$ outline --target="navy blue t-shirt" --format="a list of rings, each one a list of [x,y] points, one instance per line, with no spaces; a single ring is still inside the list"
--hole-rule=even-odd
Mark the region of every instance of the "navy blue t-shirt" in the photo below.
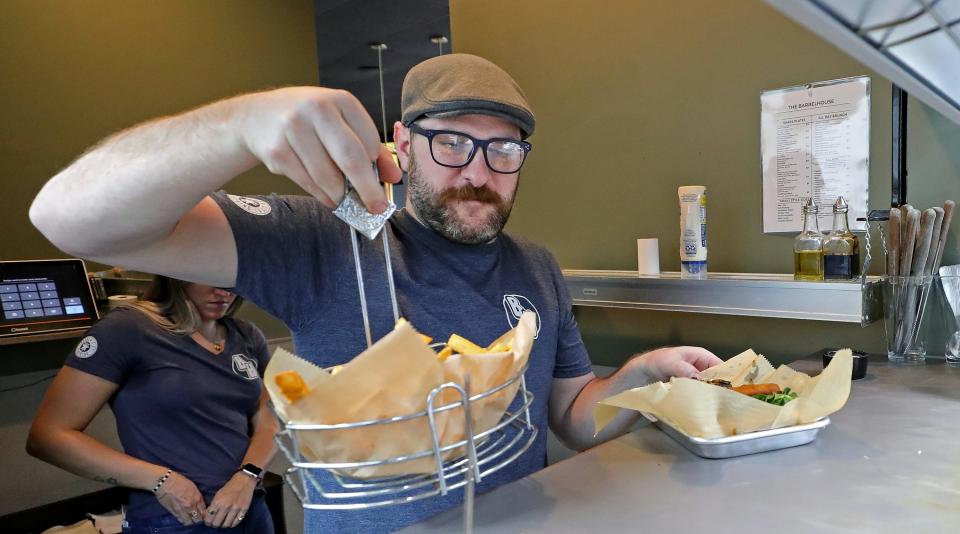
[[[546,249],[505,234],[488,244],[464,245],[449,241],[402,210],[393,216],[387,226],[399,311],[419,331],[442,341],[454,332],[484,346],[515,326],[524,309],[536,312],[539,330],[529,360],[525,383],[535,398],[530,414],[540,433],[533,446],[521,457],[502,470],[484,479],[477,491],[484,491],[530,474],[545,466],[548,402],[553,378],[574,378],[591,372],[591,365],[572,312],[571,301],[558,266]],[[239,266],[235,291],[285,322],[291,330],[297,354],[323,367],[344,363],[367,348],[348,226],[313,198],[280,196],[242,197],[222,193],[212,195],[227,217],[237,243]],[[445,498],[436,497],[402,505],[364,511],[305,511],[306,532],[388,531],[412,524],[462,502],[462,490]],[[360,250],[373,340],[388,334],[394,324],[380,237],[373,241],[360,237]]]
[[[188,335],[173,334],[152,322],[144,313],[134,309],[121,308],[108,314],[90,329],[67,359],[65,365],[115,383],[120,387],[108,402],[116,418],[119,438],[126,454],[177,471],[195,483],[208,503],[219,489],[235,474],[245,455],[252,435],[251,419],[258,411],[261,388],[260,372],[266,367],[269,357],[266,341],[260,331],[245,321],[228,318],[223,319],[227,334],[223,352],[215,355],[201,346]],[[167,513],[150,491],[132,491],[126,514],[133,518],[153,517]]]

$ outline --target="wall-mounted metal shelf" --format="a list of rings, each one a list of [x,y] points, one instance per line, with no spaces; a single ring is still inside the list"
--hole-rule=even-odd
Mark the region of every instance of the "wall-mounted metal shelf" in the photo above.
[[[667,272],[652,276],[639,276],[636,271],[590,270],[562,270],[574,305],[746,316],[846,322],[867,324],[881,317],[878,277],[869,277],[863,288],[859,281],[825,281],[821,282],[795,281],[791,275],[780,274],[732,273],[710,273],[708,279],[681,279],[678,272]]]

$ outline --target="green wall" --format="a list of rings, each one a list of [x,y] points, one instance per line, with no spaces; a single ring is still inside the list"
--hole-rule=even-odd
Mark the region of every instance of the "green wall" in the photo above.
[[[792,272],[792,236],[762,234],[759,146],[759,93],[764,90],[862,74],[872,77],[870,195],[872,208],[890,207],[890,83],[758,0],[626,1],[544,0],[527,2],[450,0],[453,51],[475,53],[491,59],[511,73],[524,88],[537,115],[538,129],[532,139],[535,149],[522,175],[519,199],[508,229],[546,244],[565,269],[636,269],[636,237],[660,237],[662,270],[679,270],[677,186],[706,185],[709,192],[709,267],[714,272]],[[849,345],[874,352],[883,351],[883,330],[879,323],[862,330],[856,325],[806,321],[745,318],[666,312],[578,309],[581,329],[595,363],[617,364],[633,352],[667,343],[703,345],[726,357],[751,347],[780,362],[830,346]],[[925,207],[960,197],[960,128],[911,98],[909,105],[910,202]],[[944,263],[959,261],[956,219]]]
[[[0,220],[1,260],[64,257],[28,221],[27,212],[31,201],[44,182],[90,146],[115,131],[158,116],[175,113],[234,94],[285,85],[317,85],[318,75],[312,2],[308,0],[261,1],[257,0],[169,0],[161,2],[6,0],[0,5],[0,107],[0,181],[6,208]],[[231,182],[227,189],[234,193],[299,192],[295,185],[259,167]],[[270,338],[290,335],[281,323],[250,306],[243,314],[257,322]],[[34,358],[18,350],[8,358],[18,361]]]
[[[105,1],[3,0],[0,5],[0,187],[5,205],[0,222],[0,260],[63,257],[29,224],[27,213],[30,202],[45,181],[88,147],[116,130],[160,115],[178,112],[225,96],[280,85],[317,84],[318,76],[312,0],[221,0]],[[85,480],[25,455],[26,432],[49,382],[30,385],[58,368],[75,341],[0,346],[0,376],[0,389],[17,388],[0,394],[0,471],[5,474],[0,485],[0,515],[102,488],[102,484]],[[259,168],[238,178],[227,187],[235,193],[297,192],[292,183]],[[89,434],[114,447],[119,447],[111,414],[104,409],[87,429]],[[271,337],[288,336],[286,327],[262,313],[249,308],[246,312]]]

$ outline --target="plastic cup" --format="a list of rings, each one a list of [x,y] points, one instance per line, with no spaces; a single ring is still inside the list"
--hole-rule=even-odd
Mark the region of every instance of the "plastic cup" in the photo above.
[[[950,309],[952,320],[947,328],[947,332],[952,331],[945,344],[944,354],[947,365],[960,366],[960,276],[939,276],[941,285],[943,289],[945,299]]]
[[[660,274],[659,257],[659,243],[658,238],[642,238],[637,239],[638,257],[638,274],[642,276],[647,275],[656,275]]]

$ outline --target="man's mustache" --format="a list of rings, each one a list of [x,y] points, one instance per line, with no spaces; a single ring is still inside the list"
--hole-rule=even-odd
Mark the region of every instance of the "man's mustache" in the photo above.
[[[450,201],[476,201],[490,204],[501,205],[504,201],[502,197],[487,187],[476,188],[468,185],[461,187],[447,189],[440,194],[439,199],[440,203],[446,203]]]

